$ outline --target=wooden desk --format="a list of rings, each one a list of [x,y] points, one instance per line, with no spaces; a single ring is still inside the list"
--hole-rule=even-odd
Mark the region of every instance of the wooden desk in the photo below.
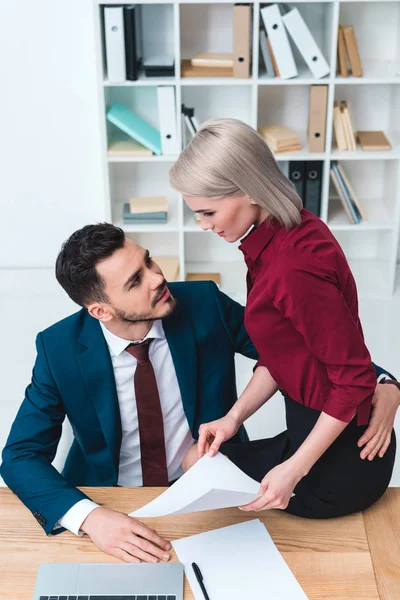
[[[400,600],[400,489],[390,489],[376,505],[365,512],[334,520],[316,521],[297,518],[278,511],[266,511],[248,516],[236,508],[144,520],[164,537],[170,540],[229,525],[253,518],[260,518],[266,525],[275,543],[307,594],[310,600]],[[68,532],[55,536],[46,536],[31,514],[7,488],[0,488],[0,600],[31,600],[38,567],[40,562],[119,562],[99,551],[87,536],[80,538]],[[161,491],[156,488],[82,488],[91,498],[104,506],[125,512],[130,512],[151,500]],[[193,594],[185,581],[185,600],[193,600]]]

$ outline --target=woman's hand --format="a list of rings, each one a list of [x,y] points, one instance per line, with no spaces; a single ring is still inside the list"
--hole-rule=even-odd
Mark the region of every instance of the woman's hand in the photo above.
[[[302,477],[289,459],[269,471],[262,481],[259,493],[263,495],[249,504],[239,507],[242,511],[258,511],[268,509],[285,509],[288,505],[290,499],[294,489],[298,482]]]
[[[378,384],[375,391],[372,402],[373,406],[372,411],[372,415],[368,427],[357,443],[360,448],[365,445],[360,454],[361,458],[371,460],[377,455],[382,459],[390,443],[392,431],[396,414],[400,404],[400,393],[395,385],[387,384]]]
[[[241,423],[228,414],[223,418],[201,425],[199,429],[198,450],[198,457],[201,458],[207,453],[212,456],[218,452],[221,444],[234,436],[237,432],[241,424]]]

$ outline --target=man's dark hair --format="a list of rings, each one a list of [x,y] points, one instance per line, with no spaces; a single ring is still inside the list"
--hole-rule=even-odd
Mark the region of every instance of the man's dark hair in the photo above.
[[[125,235],[122,229],[108,223],[99,223],[94,225],[88,225],[76,231],[64,242],[56,261],[55,272],[57,280],[72,300],[81,306],[86,306],[92,302],[108,302],[108,298],[105,292],[105,283],[96,270],[97,263],[110,256],[117,250],[123,247],[125,239]]]

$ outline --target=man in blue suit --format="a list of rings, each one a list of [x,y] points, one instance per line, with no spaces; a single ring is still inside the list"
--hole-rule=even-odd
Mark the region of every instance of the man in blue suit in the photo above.
[[[1,473],[6,483],[32,512],[47,534],[70,530],[79,535],[88,534],[100,549],[128,562],[168,560],[170,544],[151,529],[125,514],[99,507],[76,486],[111,486],[168,485],[182,474],[182,460],[197,438],[200,424],[223,417],[237,399],[234,360],[236,351],[255,360],[258,356],[246,333],[243,322],[244,308],[220,292],[212,282],[172,283],[167,285],[161,270],[146,251],[125,236],[122,230],[109,224],[88,225],[76,232],[65,242],[57,260],[55,276],[64,289],[82,310],[48,328],[37,336],[37,357],[31,381],[4,448]],[[52,465],[66,415],[71,423],[74,439],[61,475]],[[380,386],[380,405],[398,403],[398,390],[393,386]],[[235,438],[238,443],[248,438],[243,427]],[[377,367],[378,376],[385,372]]]

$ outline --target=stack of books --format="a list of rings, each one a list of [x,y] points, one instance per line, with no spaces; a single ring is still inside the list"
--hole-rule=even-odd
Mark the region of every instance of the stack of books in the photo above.
[[[298,77],[298,71],[289,39],[288,33],[313,75],[317,79],[324,77],[331,72],[328,64],[297,7],[286,10],[286,5],[270,4],[261,8],[263,27],[259,33],[260,47],[266,71],[268,77],[279,77],[286,79]]]
[[[353,151],[357,150],[355,131],[348,101],[343,101],[339,102],[335,101],[334,106],[333,118],[334,130],[338,151]]]
[[[201,52],[197,52],[191,59],[182,61],[181,74],[182,77],[233,77],[233,67],[234,61],[232,53]]]
[[[265,140],[271,151],[275,153],[284,152],[292,152],[300,150],[301,146],[299,138],[293,131],[281,125],[268,125],[259,128],[259,132]]]
[[[343,77],[348,77],[350,70],[353,77],[362,77],[363,72],[354,29],[352,25],[344,26],[339,25],[337,53],[338,54],[337,69],[338,73]]]
[[[357,197],[342,166],[335,160],[332,164],[330,172],[331,179],[348,219],[351,224],[359,224],[366,220],[366,217],[364,213]]]
[[[158,197],[140,197],[130,198],[129,201],[124,203],[123,210],[123,222],[127,224],[163,224],[167,223],[168,217],[168,204],[165,196],[160,196]]]

